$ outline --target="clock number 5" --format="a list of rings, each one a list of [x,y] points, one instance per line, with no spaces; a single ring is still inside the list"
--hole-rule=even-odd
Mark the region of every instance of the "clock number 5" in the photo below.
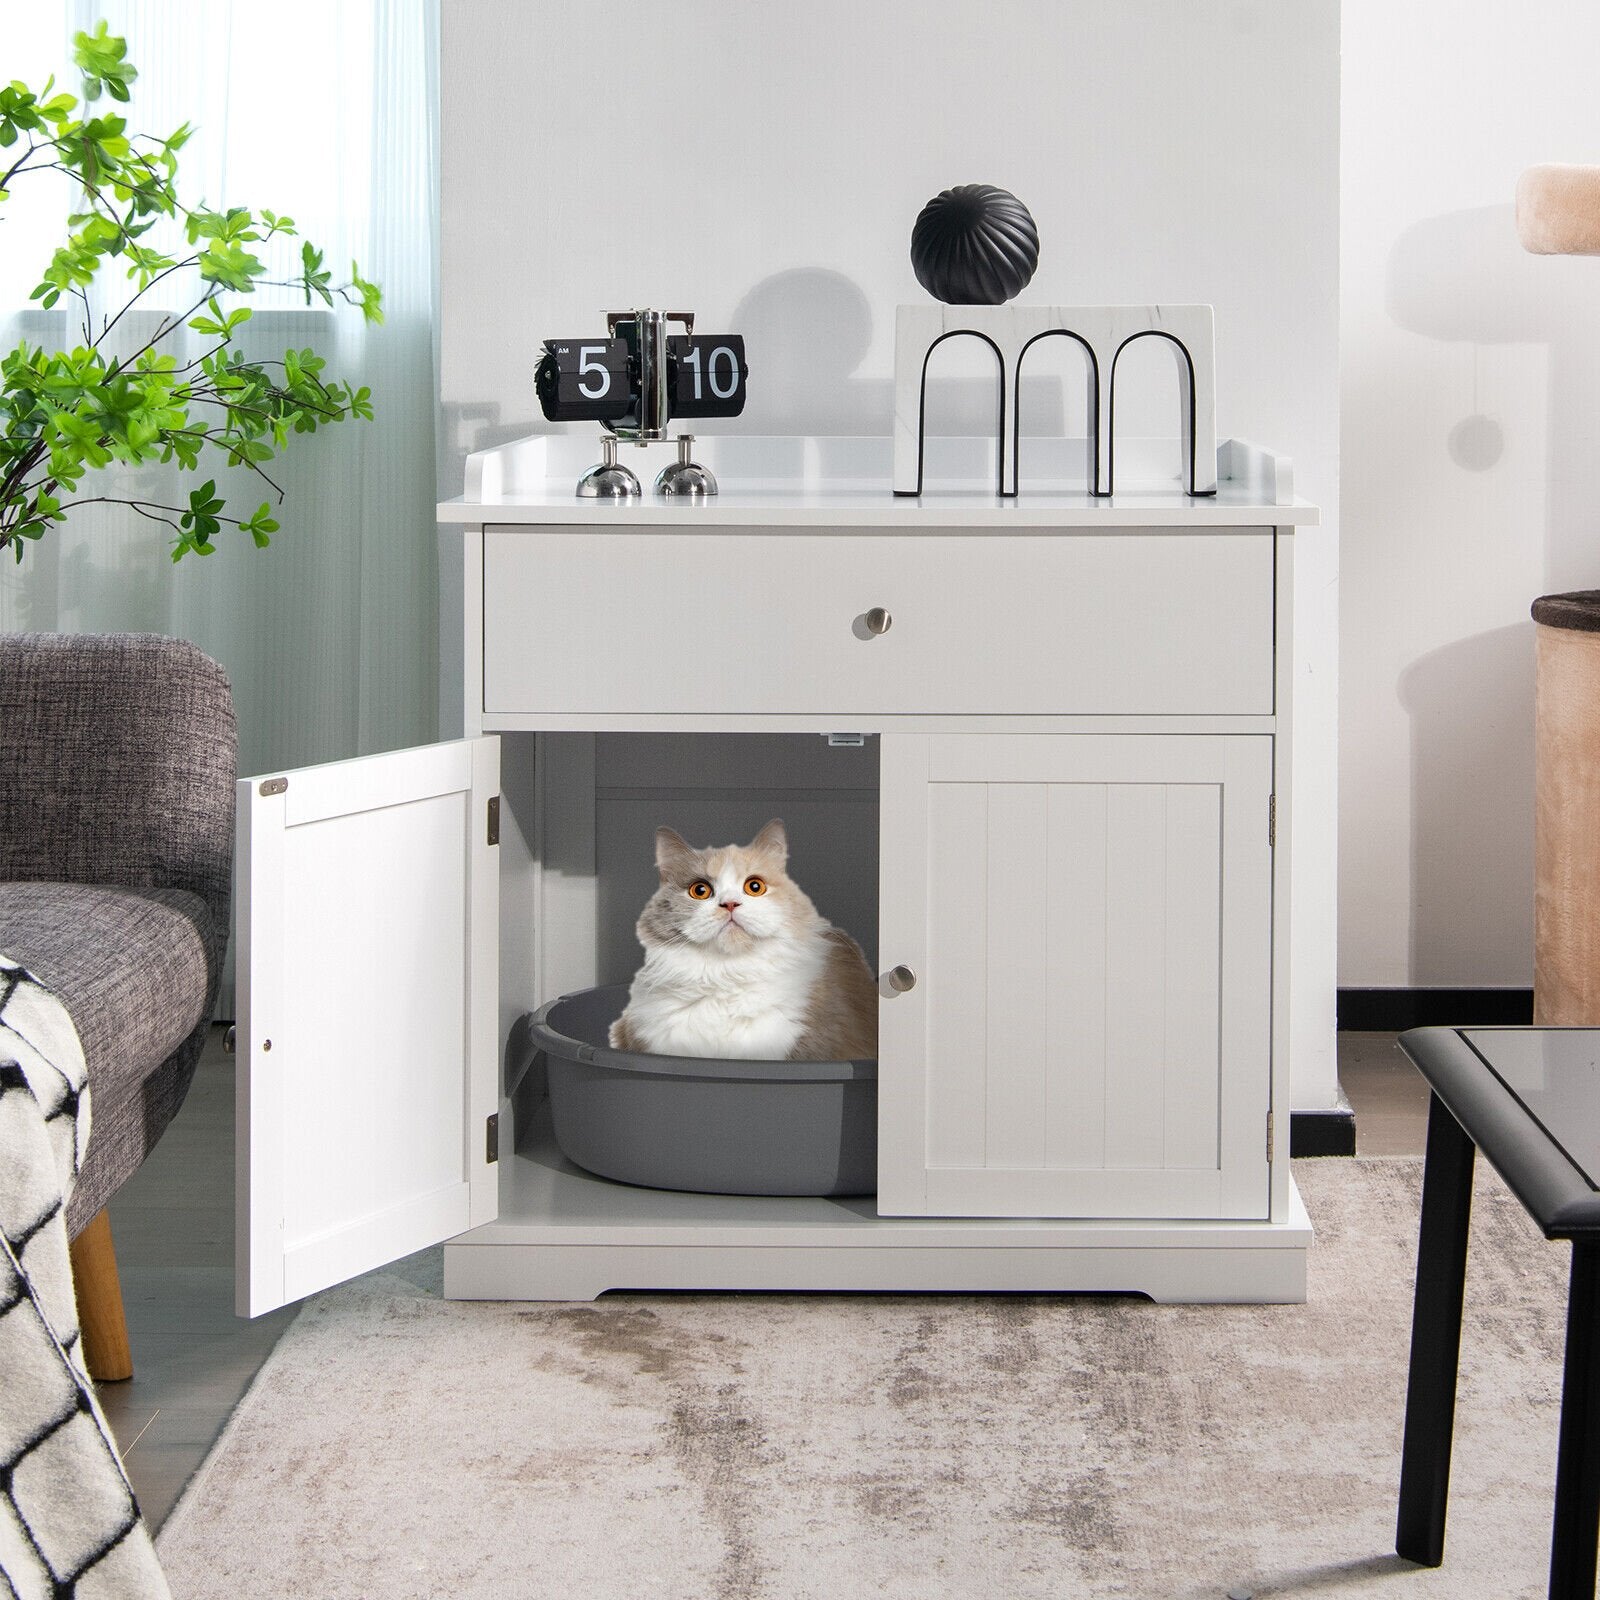
[[[603,345],[586,345],[579,347],[580,362],[578,388],[583,395],[592,400],[603,398],[610,389],[610,374],[602,362],[607,348]],[[585,375],[592,373],[598,375],[598,387],[591,387],[584,379]],[[591,356],[598,359],[591,360]]]
[[[713,395],[719,399],[728,399],[734,395],[738,386],[738,363],[734,352],[729,346],[716,346],[710,352],[706,365],[706,376]],[[692,375],[694,383],[693,399],[698,402],[703,398],[700,347],[693,344],[683,358]],[[727,387],[722,387],[718,380],[718,357],[727,357]]]

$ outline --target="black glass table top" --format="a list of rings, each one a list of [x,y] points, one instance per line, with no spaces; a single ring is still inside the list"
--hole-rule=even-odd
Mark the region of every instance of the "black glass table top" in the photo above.
[[[1493,1165],[1549,1237],[1594,1239],[1600,1232],[1600,1028],[1490,1027],[1427,1027],[1401,1034],[1398,1043],[1426,1078],[1438,1100]]]
[[[1600,1028],[1468,1028],[1459,1030],[1465,1040],[1571,1162],[1593,1190],[1600,1175]]]

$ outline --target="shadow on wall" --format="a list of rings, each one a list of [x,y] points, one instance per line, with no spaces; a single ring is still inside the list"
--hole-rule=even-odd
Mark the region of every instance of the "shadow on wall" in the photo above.
[[[718,430],[780,435],[888,436],[893,422],[893,380],[860,375],[874,336],[873,310],[858,283],[829,269],[805,268],[776,273],[753,286],[734,311],[730,329],[745,336],[751,376],[748,408],[740,419],[714,424]],[[982,351],[952,351],[946,346],[928,372],[926,409],[929,435],[987,436],[995,432],[999,388],[992,357]],[[1058,437],[1065,426],[1062,379],[1049,372],[1026,383],[1022,407],[1031,433]],[[970,338],[949,344],[976,345]]]
[[[857,283],[843,275],[826,269],[792,269],[762,280],[742,298],[726,329],[744,335],[751,373],[747,410],[738,419],[709,419],[689,425],[689,431],[761,434],[888,434],[892,415],[892,381],[856,377],[872,340],[873,320],[869,303]],[[532,379],[538,351],[528,351],[528,414],[505,419],[498,404],[447,404],[441,408],[440,496],[460,494],[465,455],[533,434],[553,431],[598,434],[598,424],[551,424],[542,417],[534,400]],[[596,312],[595,328],[604,326]]]
[[[892,381],[857,377],[872,341],[873,315],[865,294],[854,281],[836,271],[806,267],[777,273],[756,284],[738,303],[729,329],[744,336],[750,369],[749,401],[744,415],[719,424],[720,430],[780,435],[830,434],[855,435],[888,433],[892,412]]]
[[[1402,234],[1390,255],[1386,306],[1396,325],[1426,337],[1466,345],[1539,344],[1548,348],[1543,584],[1550,591],[1600,586],[1600,453],[1593,446],[1600,420],[1600,259],[1531,256],[1519,246],[1511,204],[1448,213],[1419,222]],[[1446,441],[1454,462],[1467,471],[1487,470],[1515,440],[1501,430],[1517,428],[1517,420],[1468,414],[1455,422]]]
[[[437,492],[441,501],[463,493],[466,457],[470,453],[499,446],[533,434],[550,430],[551,426],[536,411],[507,422],[501,421],[501,408],[496,402],[442,403],[440,407],[439,446],[437,457]],[[535,362],[529,357],[528,403],[534,402],[532,376]]]
[[[774,274],[749,289],[729,319],[728,330],[744,335],[750,368],[749,398],[745,412],[737,419],[709,419],[687,425],[695,433],[734,432],[757,435],[888,436],[893,426],[893,379],[861,376],[874,334],[873,310],[858,283],[842,274],[823,268],[796,268]],[[465,455],[546,431],[597,432],[596,424],[548,424],[533,403],[532,374],[537,352],[528,352],[528,414],[506,420],[496,404],[444,404],[440,411],[439,492],[441,499],[461,493]],[[945,352],[928,375],[927,410],[929,435],[984,436],[994,434],[999,385],[991,364]],[[1024,384],[1023,409],[1030,435],[1059,438],[1070,423],[1080,428],[1082,406],[1065,402],[1068,384],[1074,393],[1084,385],[1077,371],[1043,370]],[[1043,369],[1056,365],[1042,357],[1035,365]]]
[[[1412,899],[1410,981],[1419,987],[1507,983],[1501,952],[1512,946],[1526,951],[1526,983],[1533,980],[1533,744],[1534,626],[1531,621],[1462,639],[1417,659],[1400,677],[1399,695],[1411,721]]]

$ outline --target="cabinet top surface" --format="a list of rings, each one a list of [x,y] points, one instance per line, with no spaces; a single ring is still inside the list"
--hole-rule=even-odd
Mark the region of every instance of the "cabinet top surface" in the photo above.
[[[1223,487],[1212,497],[1193,497],[1174,492],[1095,497],[1084,494],[1042,494],[1003,499],[997,495],[945,492],[906,499],[883,493],[815,490],[725,491],[703,502],[669,500],[646,493],[634,501],[610,502],[578,499],[569,488],[497,502],[454,499],[440,503],[437,517],[444,523],[554,525],[631,529],[643,527],[709,528],[820,527],[915,531],[953,528],[997,531],[1028,528],[1300,526],[1317,523],[1317,509],[1302,502],[1289,506],[1262,506],[1258,499]]]
[[[1174,488],[1140,486],[1160,480],[1128,469],[1129,491],[1104,498],[1049,480],[1010,499],[969,485],[990,481],[979,467],[965,487],[933,487],[915,498],[892,494],[885,441],[708,437],[697,442],[696,455],[719,474],[721,493],[701,501],[663,498],[649,488],[655,471],[673,458],[667,445],[623,450],[622,461],[634,468],[645,490],[636,500],[616,501],[581,499],[575,493],[576,478],[599,452],[592,437],[569,434],[532,437],[468,456],[465,494],[438,504],[441,523],[563,525],[585,528],[847,528],[904,531],[1144,527],[1185,528],[1310,526],[1320,521],[1317,508],[1294,496],[1288,462],[1254,447],[1230,442],[1218,453],[1222,468],[1215,496],[1190,496]]]

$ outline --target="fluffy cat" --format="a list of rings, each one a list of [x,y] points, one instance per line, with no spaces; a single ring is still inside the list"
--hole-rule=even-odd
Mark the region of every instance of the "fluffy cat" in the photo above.
[[[786,872],[788,845],[783,823],[773,819],[749,845],[695,849],[670,828],[658,828],[655,850],[661,885],[644,908],[636,930],[647,955],[633,981],[627,1006],[609,1032],[612,1047],[644,1053],[749,1059],[836,1060],[872,1058],[877,1052],[877,984],[856,941],[824,919]]]

